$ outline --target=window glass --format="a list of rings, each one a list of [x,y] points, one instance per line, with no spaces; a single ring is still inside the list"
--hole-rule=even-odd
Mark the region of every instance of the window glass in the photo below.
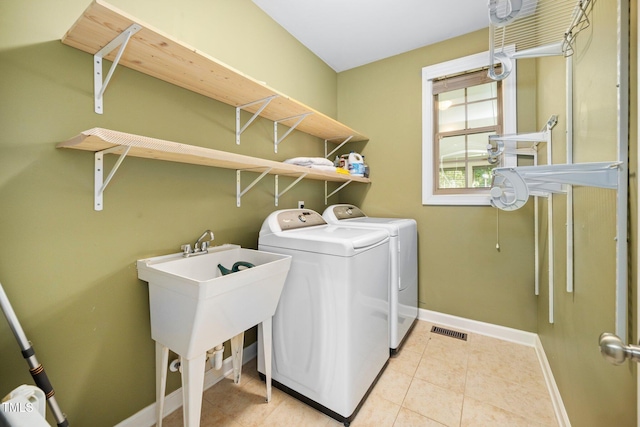
[[[462,106],[455,106],[444,109],[439,109],[439,117],[438,119],[439,123],[439,127],[442,132],[446,132],[460,130],[464,129],[466,125],[465,106],[461,105]]]
[[[434,114],[434,142],[434,171],[436,171],[434,182],[434,193],[445,193],[465,191],[471,192],[489,187],[491,182],[491,170],[495,165],[489,165],[487,148],[489,135],[498,133],[501,124],[499,104],[501,100],[498,96],[500,83],[495,81],[485,82],[486,70],[466,73],[450,78],[440,80],[433,87],[434,105],[438,106]]]
[[[464,165],[462,162],[452,167],[442,168],[439,175],[440,185],[441,188],[464,188],[465,186],[466,175]]]
[[[469,87],[467,91],[468,95],[468,102],[472,102],[494,98],[498,95],[496,94],[497,82],[491,82],[475,86]]]
[[[477,188],[486,188],[491,187],[492,174],[491,171],[495,165],[485,165],[481,166],[475,166],[472,168],[473,174],[473,178],[472,187]]]
[[[469,157],[477,159],[482,159],[486,160],[488,157],[487,145],[489,136],[495,134],[495,132],[485,132],[483,133],[470,134],[468,137],[468,143]]]
[[[488,163],[487,143],[489,135],[495,134],[495,132],[482,133],[472,134],[468,136],[468,142],[469,162],[472,166],[472,176],[470,176],[470,181],[469,186],[473,188],[486,188],[491,186],[491,170],[498,165]]]
[[[440,138],[438,155],[441,163],[447,163],[447,162],[464,160],[466,156],[466,142],[464,136],[452,136],[450,137],[444,137]]]
[[[495,126],[497,123],[497,104],[496,100],[492,100],[488,101],[484,101],[470,104],[468,104],[468,120],[467,129],[491,126]]]
[[[439,109],[446,109],[448,106],[460,104],[464,103],[465,91],[463,88],[458,90],[452,90],[448,91],[438,94]]]

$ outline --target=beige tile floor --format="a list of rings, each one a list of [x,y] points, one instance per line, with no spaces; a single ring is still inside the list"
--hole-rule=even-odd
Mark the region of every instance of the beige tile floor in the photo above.
[[[551,401],[534,349],[481,335],[469,334],[467,341],[430,333],[432,324],[419,320],[398,355],[390,359],[388,366],[352,423],[352,427],[398,427],[417,426],[438,427],[445,426],[478,427],[557,426]],[[271,403],[265,403],[265,385],[258,377],[255,358],[244,366],[241,385],[235,385],[229,376],[206,391],[203,396],[201,426],[239,427],[282,426],[302,427],[307,426],[338,427],[342,424],[274,388]],[[163,425],[169,427],[182,426],[182,410],[179,409],[165,418]]]

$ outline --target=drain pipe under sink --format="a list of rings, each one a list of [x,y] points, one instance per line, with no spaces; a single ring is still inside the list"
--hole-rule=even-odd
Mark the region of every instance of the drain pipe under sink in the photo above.
[[[213,369],[218,370],[222,368],[224,348],[224,344],[220,344],[207,351],[207,359],[210,363]],[[180,358],[171,361],[168,369],[172,372],[178,372],[182,373]]]
[[[206,352],[209,359],[211,366],[216,370],[220,370],[222,367],[223,358],[224,346],[223,344],[219,344],[212,349]]]

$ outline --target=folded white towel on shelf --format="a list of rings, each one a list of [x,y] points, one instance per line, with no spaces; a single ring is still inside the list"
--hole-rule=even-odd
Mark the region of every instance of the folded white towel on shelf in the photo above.
[[[284,163],[294,164],[301,166],[307,166],[307,167],[315,165],[316,166],[333,166],[333,162],[325,158],[321,157],[298,157],[294,158],[291,158],[284,161]]]
[[[311,168],[325,171],[336,172],[336,168],[335,166],[323,165],[310,165],[309,167]]]

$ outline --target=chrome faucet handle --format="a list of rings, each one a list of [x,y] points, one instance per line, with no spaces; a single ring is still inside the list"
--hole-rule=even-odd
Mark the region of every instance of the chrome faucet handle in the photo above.
[[[193,246],[193,248],[191,244],[187,244],[181,245],[181,249],[184,257],[189,257],[208,253],[208,249],[210,245],[210,242],[214,240],[214,233],[210,230],[206,230],[198,239]],[[207,236],[211,237],[207,240],[204,240]]]
[[[206,230],[197,240],[194,245],[194,250],[195,252],[200,251],[206,251],[209,242],[214,240],[214,235],[212,231],[210,230]],[[209,235],[210,239],[203,242],[203,240]],[[202,249],[200,248],[200,244],[202,241]]]

